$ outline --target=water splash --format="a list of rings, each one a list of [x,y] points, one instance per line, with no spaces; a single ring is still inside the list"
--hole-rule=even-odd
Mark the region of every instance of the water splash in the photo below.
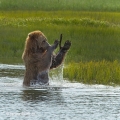
[[[62,85],[64,83],[63,74],[63,64],[57,68],[50,71],[50,84],[55,85]]]

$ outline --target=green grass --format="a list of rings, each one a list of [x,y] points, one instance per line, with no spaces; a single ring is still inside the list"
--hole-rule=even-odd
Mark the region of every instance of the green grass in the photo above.
[[[107,61],[103,60],[98,62],[93,61],[87,62],[82,62],[82,61],[78,63],[69,63],[66,67],[65,65],[64,72],[64,77],[66,77],[73,82],[76,81],[87,84],[96,84],[113,85],[120,85],[120,63],[116,60],[112,62]]]
[[[29,0],[1,0],[0,5],[0,63],[8,63],[12,64],[17,63],[22,63],[22,58],[21,60],[22,53],[24,49],[24,44],[28,33],[35,30],[40,30],[47,36],[49,43],[53,43],[55,39],[59,39],[60,34],[63,33],[63,44],[67,39],[71,40],[72,44],[71,48],[68,53],[65,60],[64,67],[65,65],[64,72],[64,77],[69,79],[72,81],[76,81],[88,84],[95,84],[116,85],[120,85],[120,41],[120,1],[118,0],[90,0],[88,3],[88,0],[81,1],[81,0],[47,0],[41,1]]]
[[[1,0],[0,3],[0,10],[36,10],[49,11],[64,10],[85,11],[120,11],[120,1],[118,0],[88,0],[90,1],[86,0],[36,0],[38,1],[34,0]]]

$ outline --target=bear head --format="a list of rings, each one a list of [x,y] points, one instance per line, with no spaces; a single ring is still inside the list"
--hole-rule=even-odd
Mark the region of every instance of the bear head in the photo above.
[[[27,38],[26,41],[24,53],[25,56],[25,54],[29,55],[30,54],[39,52],[40,54],[40,52],[43,53],[45,52],[50,45],[47,41],[47,39],[43,33],[41,31],[37,30],[38,31],[34,31],[29,33]]]

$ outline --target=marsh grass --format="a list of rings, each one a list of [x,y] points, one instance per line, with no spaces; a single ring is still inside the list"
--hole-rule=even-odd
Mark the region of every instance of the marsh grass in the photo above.
[[[87,84],[96,84],[113,85],[120,85],[120,63],[116,60],[112,62],[106,61],[107,60],[103,60],[98,62],[92,61],[88,62],[70,63],[66,66],[64,68],[64,76],[65,78],[69,78],[70,80],[74,82],[75,81]]]
[[[75,1],[71,0],[36,0],[38,1],[34,0],[1,0],[0,3],[0,10],[9,10],[7,11],[14,10],[37,10],[48,11],[65,10],[83,11],[120,11],[120,1],[118,0],[96,0],[98,1],[94,0],[89,0],[91,1],[85,0],[73,0]]]

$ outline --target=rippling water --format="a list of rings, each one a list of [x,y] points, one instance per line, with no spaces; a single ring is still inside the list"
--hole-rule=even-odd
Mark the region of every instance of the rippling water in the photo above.
[[[23,88],[22,85],[24,73],[24,66],[22,65],[14,65],[0,64],[0,120],[34,120],[87,120],[120,120],[120,87],[114,87],[99,85],[86,85],[79,83],[71,83],[62,79],[62,77],[52,77],[50,81],[50,85],[48,87],[34,88]]]

